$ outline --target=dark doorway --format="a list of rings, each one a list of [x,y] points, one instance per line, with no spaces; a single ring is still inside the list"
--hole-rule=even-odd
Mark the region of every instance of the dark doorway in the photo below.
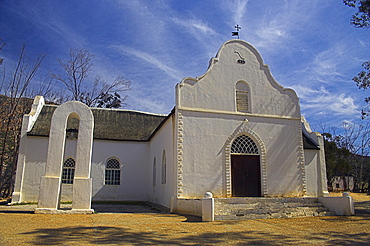
[[[237,197],[261,197],[261,186],[260,163],[260,155],[231,155],[232,191],[232,196]]]

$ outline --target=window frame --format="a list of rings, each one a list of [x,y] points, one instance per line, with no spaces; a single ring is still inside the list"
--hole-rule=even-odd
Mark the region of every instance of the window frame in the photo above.
[[[118,158],[112,157],[108,159],[107,160],[105,164],[104,184],[107,185],[121,185],[121,167],[122,167],[121,163]],[[116,165],[118,164],[118,166],[114,167],[108,167],[108,166],[112,160],[113,161],[117,162]]]
[[[74,177],[75,173],[75,169],[76,163],[73,157],[68,157],[63,163],[61,179],[61,183],[64,184],[73,184]],[[67,164],[71,164],[69,163],[73,162],[73,164],[72,166],[68,165],[67,167]]]

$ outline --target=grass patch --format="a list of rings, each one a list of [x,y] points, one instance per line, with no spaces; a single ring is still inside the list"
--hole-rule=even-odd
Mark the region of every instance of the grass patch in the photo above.
[[[18,203],[12,204],[12,206],[16,206],[27,205],[36,205],[39,203],[35,202],[20,202],[22,203]]]
[[[60,204],[72,204],[72,201],[62,201],[64,202],[60,202]]]

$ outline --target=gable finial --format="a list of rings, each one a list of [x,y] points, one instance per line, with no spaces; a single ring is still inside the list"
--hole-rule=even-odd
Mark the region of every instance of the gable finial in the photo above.
[[[241,28],[238,24],[234,27],[236,30],[236,32],[232,32],[232,36],[237,36],[239,40],[239,31]]]

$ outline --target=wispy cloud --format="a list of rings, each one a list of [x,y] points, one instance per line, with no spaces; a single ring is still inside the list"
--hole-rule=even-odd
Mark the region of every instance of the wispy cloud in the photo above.
[[[243,22],[243,17],[244,19],[246,11],[246,7],[247,5],[249,0],[236,0],[231,3],[234,5],[232,9],[233,11],[233,19],[235,23],[235,24],[239,24]]]
[[[122,54],[127,55],[132,55],[136,57],[144,60],[148,63],[156,67],[165,72],[169,76],[178,80],[181,78],[181,72],[174,69],[165,64],[158,59],[153,56],[149,54],[132,48],[126,47],[122,45],[112,45],[111,47],[121,52]]]
[[[285,39],[289,38],[289,32],[287,26],[285,26],[281,23],[279,23],[275,20],[271,20],[268,24],[263,27],[262,27],[256,31],[256,33],[260,40],[258,44],[256,44],[260,47],[267,47],[277,43],[283,43]]]
[[[9,8],[9,12],[10,11],[14,12],[14,14],[19,16],[26,22],[31,24],[33,29],[37,29],[49,34],[47,36],[48,38],[55,36],[48,33],[52,32],[58,35],[58,40],[63,39],[67,41],[66,47],[81,46],[85,46],[86,44],[81,36],[71,28],[66,25],[65,22],[59,19],[57,14],[53,14],[48,6],[48,5],[43,6],[39,8],[35,6],[30,6],[19,3],[16,9]],[[46,36],[44,34],[41,38]],[[22,11],[18,10],[22,8]],[[49,39],[48,42],[52,41]]]
[[[327,83],[332,81],[338,79],[344,75],[339,71],[339,67],[341,67],[346,59],[345,48],[340,45],[331,48],[327,50],[321,52],[315,56],[312,62],[311,67],[309,72],[311,75],[311,79],[315,79],[319,82]]]
[[[214,54],[221,42],[221,35],[216,31],[207,23],[201,19],[193,17],[186,19],[181,19],[177,17],[173,17],[171,20],[177,25],[182,27],[185,31],[191,35],[191,38],[196,40],[200,44],[199,47],[202,47],[205,52],[203,53],[209,56]]]
[[[199,37],[207,34],[208,35],[215,35],[218,33],[210,27],[210,26],[199,19],[194,19],[196,18],[186,20],[180,19],[177,17],[173,17],[172,19],[174,22],[175,23],[183,27],[191,34],[196,37]]]
[[[170,105],[162,100],[158,100],[158,96],[149,96],[145,93],[141,93],[143,91],[135,90],[131,93],[130,93],[128,98],[127,99],[127,103],[128,101],[129,108],[135,109],[139,109],[142,111],[153,113],[167,114],[170,111],[174,104],[174,102]]]

